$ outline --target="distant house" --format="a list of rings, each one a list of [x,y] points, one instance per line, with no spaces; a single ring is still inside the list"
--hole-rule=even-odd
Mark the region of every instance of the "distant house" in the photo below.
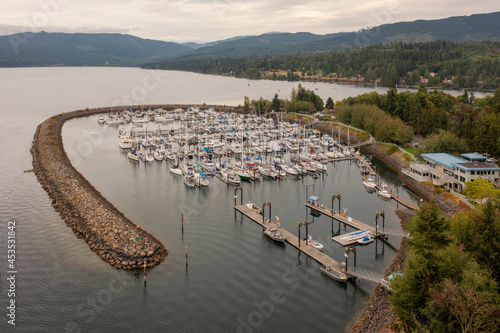
[[[427,84],[429,80],[430,79],[425,78],[421,78],[420,81],[420,83]]]
[[[484,178],[496,184],[500,183],[500,167],[492,163],[487,163],[487,157],[475,153],[463,154],[459,157],[445,153],[433,153],[431,154],[423,154],[420,156],[424,159],[425,163],[412,163],[408,169],[403,169],[402,172],[412,178],[420,182],[432,181],[434,185],[452,189],[458,192],[462,192],[465,188],[465,182],[473,181],[480,178]]]
[[[435,72],[431,72],[428,74],[432,77],[435,77],[437,74]]]

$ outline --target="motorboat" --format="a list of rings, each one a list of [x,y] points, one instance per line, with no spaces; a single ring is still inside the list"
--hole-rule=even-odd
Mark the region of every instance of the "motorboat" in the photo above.
[[[195,184],[194,175],[193,173],[189,173],[184,176],[184,183],[189,187],[194,187],[196,186]]]
[[[311,235],[308,235],[307,240],[307,244],[310,245],[318,250],[322,250],[324,246],[320,243],[314,240],[313,240]]]
[[[272,227],[267,228],[264,230],[264,234],[273,240],[280,243],[284,243],[285,239],[286,239],[285,235],[280,232],[278,227],[273,225]]]
[[[120,135],[119,138],[118,143],[120,147],[120,148],[125,149],[131,149],[132,147],[132,141],[129,137],[124,135]]]
[[[198,172],[197,171],[194,175],[194,180],[197,185],[198,183],[198,186],[209,186],[209,181],[207,177],[204,173]]]
[[[321,271],[326,275],[335,280],[344,283],[346,283],[348,279],[348,276],[344,273],[339,270],[334,268],[327,264],[326,266],[321,267]]]
[[[136,149],[131,149],[133,150],[129,151],[127,155],[128,159],[132,160],[133,161],[139,161],[139,154],[134,150]]]
[[[391,194],[387,189],[387,184],[383,183],[381,186],[382,188],[383,189],[379,190],[378,195],[382,197],[383,198],[387,199],[391,199],[392,195]]]
[[[372,178],[367,177],[363,180],[363,184],[366,188],[371,189],[375,189],[377,184],[376,183]]]
[[[227,183],[231,184],[238,185],[241,183],[241,179],[240,178],[234,171],[227,169],[219,171],[221,172],[221,174],[222,178],[226,180]]]
[[[262,214],[262,209],[250,201],[246,204],[247,209],[248,208],[249,208],[259,214]]]
[[[211,160],[207,160],[202,163],[202,168],[207,172],[214,172],[215,170],[215,163]]]

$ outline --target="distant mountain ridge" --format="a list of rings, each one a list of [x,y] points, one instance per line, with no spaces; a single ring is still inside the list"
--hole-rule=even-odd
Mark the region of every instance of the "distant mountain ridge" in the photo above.
[[[0,67],[55,66],[142,66],[164,68],[169,67],[164,65],[172,59],[177,61],[204,60],[226,58],[238,58],[282,54],[314,54],[320,52],[332,52],[348,48],[379,44],[388,44],[396,42],[408,43],[438,40],[445,40],[457,42],[500,41],[500,12],[484,14],[478,14],[435,20],[422,20],[385,24],[371,29],[348,33],[344,32],[320,35],[307,32],[289,33],[274,32],[255,36],[238,36],[223,40],[206,43],[186,43],[182,44],[141,38],[126,34],[40,33],[23,33],[0,37]]]
[[[178,55],[193,49],[176,43],[146,39],[124,34],[46,33],[47,32],[34,33],[29,32],[5,36],[0,36],[0,67],[54,66],[138,66],[147,62],[161,60]]]
[[[318,52],[331,52],[354,47],[361,47],[378,44],[388,44],[398,42],[412,43],[439,40],[445,40],[457,42],[475,42],[484,40],[493,41],[500,41],[500,12],[485,14],[478,14],[434,20],[420,20],[409,22],[401,22],[381,25],[370,29],[348,33],[344,32],[324,35],[318,35],[306,32],[266,34],[222,42],[213,46],[197,49],[181,56],[187,59],[202,59],[226,57],[247,57],[278,54],[310,54]]]

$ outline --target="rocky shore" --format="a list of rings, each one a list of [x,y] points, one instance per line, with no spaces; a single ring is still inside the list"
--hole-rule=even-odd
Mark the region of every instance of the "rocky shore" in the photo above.
[[[95,252],[100,258],[115,268],[131,270],[136,269],[142,269],[144,265],[148,267],[154,267],[163,261],[168,253],[164,245],[155,237],[135,224],[102,196],[72,165],[65,152],[61,138],[62,127],[65,121],[74,118],[109,112],[111,108],[98,108],[75,111],[61,114],[51,117],[38,126],[36,131],[31,149],[34,171],[39,181],[52,200],[52,205],[75,234],[87,242],[91,250]],[[191,107],[184,105],[149,105],[144,108],[157,108],[174,109],[178,107]],[[125,105],[122,109],[131,107]],[[210,106],[199,106],[205,108]]]

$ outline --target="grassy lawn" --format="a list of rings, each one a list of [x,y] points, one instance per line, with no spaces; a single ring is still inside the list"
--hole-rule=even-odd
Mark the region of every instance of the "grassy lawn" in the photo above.
[[[413,155],[415,155],[417,150],[416,148],[407,146],[402,146],[401,148],[403,149],[409,153]]]

